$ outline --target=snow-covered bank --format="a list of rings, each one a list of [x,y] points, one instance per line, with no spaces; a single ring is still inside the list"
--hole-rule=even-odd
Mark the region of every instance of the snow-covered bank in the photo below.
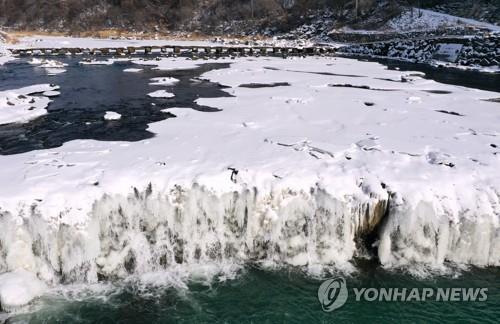
[[[388,268],[424,266],[441,270],[448,261],[466,265],[500,266],[500,143],[498,103],[487,100],[498,98],[498,93],[441,84],[421,78],[418,73],[390,71],[378,64],[339,58],[313,58],[299,59],[249,58],[219,61],[232,63],[230,68],[207,72],[201,77],[231,87],[226,90],[234,97],[197,99],[197,104],[220,108],[220,112],[206,113],[180,107],[166,110],[178,117],[151,124],[149,129],[157,137],[137,142],[101,142],[89,140],[72,141],[59,148],[0,157],[0,182],[8,185],[0,187],[0,273],[24,268],[50,284],[116,279],[183,266],[194,275],[206,265],[224,271],[225,266],[254,262],[270,267],[285,265],[302,266],[314,273],[328,266],[352,271],[352,257],[374,254]],[[164,58],[159,60],[133,62],[169,70],[203,63],[188,60]],[[258,88],[239,87],[244,84],[260,84]]]
[[[197,46],[216,45],[217,43],[206,41],[176,40],[156,40],[152,39],[150,40],[116,39],[94,38],[84,38],[61,36],[36,36],[22,37],[21,36],[16,44],[9,44],[5,46],[9,49],[49,48],[109,48],[130,47],[153,46],[173,45],[182,46]]]
[[[43,36],[33,35],[35,36],[21,37],[16,44],[6,44],[5,47],[11,49],[56,48],[54,49],[69,48],[121,48],[132,47],[155,46],[228,46],[234,47],[243,46],[278,46],[301,47],[314,45],[314,42],[299,42],[292,40],[286,40],[273,38],[263,39],[251,39],[245,40],[229,38],[220,38],[200,40],[155,39],[115,39],[93,38],[87,37],[83,38],[64,36]]]

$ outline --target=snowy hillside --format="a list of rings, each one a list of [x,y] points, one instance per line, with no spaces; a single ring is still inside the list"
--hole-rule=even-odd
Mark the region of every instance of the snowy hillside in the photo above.
[[[500,26],[495,25],[482,22],[476,20],[459,17],[418,8],[414,8],[405,11],[398,17],[391,20],[387,23],[387,27],[394,30],[399,31],[431,30],[450,27],[464,27],[469,26],[479,28],[484,28],[493,31],[500,31]]]

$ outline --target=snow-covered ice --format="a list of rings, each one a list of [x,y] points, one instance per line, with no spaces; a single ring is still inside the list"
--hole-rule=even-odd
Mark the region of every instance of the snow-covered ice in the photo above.
[[[11,272],[0,274],[0,310],[7,311],[7,312],[14,311],[30,303],[34,299],[42,295],[47,289],[46,284],[37,278],[35,274],[22,269]]]
[[[0,242],[0,271],[22,268],[37,274],[44,282],[58,283],[63,275],[67,280],[96,282],[97,274],[112,278],[179,268],[194,276],[203,266],[220,271],[249,261],[269,266],[290,265],[316,269],[324,266],[350,270],[353,257],[363,255],[374,246],[382,266],[389,268],[424,266],[442,270],[448,262],[465,265],[500,266],[500,112],[498,103],[487,100],[500,97],[498,93],[442,84],[424,79],[417,73],[387,70],[383,65],[341,58],[312,57],[303,59],[254,58],[233,60],[229,68],[210,71],[200,77],[230,87],[225,90],[233,97],[197,99],[197,104],[220,108],[221,112],[207,113],[180,107],[167,110],[177,117],[150,124],[149,129],[156,137],[136,142],[102,142],[91,140],[70,141],[58,148],[0,157],[0,188]],[[164,58],[142,63],[168,69],[175,65],[194,66],[203,62]],[[290,86],[247,88],[241,84],[267,84],[287,81]],[[365,240],[373,233],[374,241]]]
[[[47,113],[46,108],[50,102],[49,97],[56,92],[59,88],[58,86],[47,84],[41,84],[14,90],[0,91],[0,124],[13,123],[23,123],[41,116]],[[33,96],[38,93],[41,93],[45,96]]]

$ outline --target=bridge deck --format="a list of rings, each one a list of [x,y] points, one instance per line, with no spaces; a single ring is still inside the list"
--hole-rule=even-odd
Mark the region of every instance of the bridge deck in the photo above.
[[[140,46],[138,47],[120,47],[98,48],[36,48],[14,49],[9,50],[15,55],[26,56],[59,55],[121,55],[144,54],[174,54],[178,55],[182,54],[186,55],[321,55],[334,53],[335,49],[331,47],[296,47],[250,46]]]

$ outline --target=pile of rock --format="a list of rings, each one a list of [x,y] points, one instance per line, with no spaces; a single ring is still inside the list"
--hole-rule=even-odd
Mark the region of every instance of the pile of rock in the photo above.
[[[469,40],[464,46],[458,57],[458,64],[466,66],[476,65],[485,66],[500,66],[500,35],[493,36],[482,38],[474,38]]]
[[[366,56],[384,57],[419,62],[424,62],[430,60],[436,50],[436,47],[433,42],[424,40],[398,40],[400,41],[385,42],[366,44],[361,44],[343,47],[338,51],[348,54],[354,54]]]
[[[500,65],[500,35],[496,34],[492,34],[486,37],[462,38],[453,39],[447,38],[443,38],[408,40],[400,40],[385,42],[378,42],[367,44],[360,44],[343,47],[338,51],[345,54],[352,54],[364,56],[389,58],[422,63],[427,63],[434,60],[439,60],[439,51],[451,45],[455,45],[456,51],[449,62],[464,66],[476,66],[491,67]]]

